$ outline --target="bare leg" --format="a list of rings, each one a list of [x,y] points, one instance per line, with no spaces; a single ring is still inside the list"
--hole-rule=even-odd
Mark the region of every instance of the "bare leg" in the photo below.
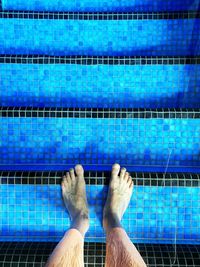
[[[84,176],[84,172],[81,165],[76,165],[75,169],[76,170],[72,169],[64,176],[61,184],[63,200],[71,218],[71,224],[70,228],[56,247],[53,252],[45,266],[48,267],[67,267],[65,266],[74,267],[80,267],[84,266],[83,255],[84,236],[87,231],[89,227],[89,223],[88,206],[86,196]]]
[[[113,164],[112,172],[107,199],[104,209],[103,224],[107,236],[106,257],[106,267],[145,267],[146,265],[136,248],[130,240],[125,231],[122,227],[120,222],[124,213],[127,208],[129,204],[133,189],[133,183],[132,179],[129,175],[125,168],[122,168],[120,173],[120,166],[117,164]]]

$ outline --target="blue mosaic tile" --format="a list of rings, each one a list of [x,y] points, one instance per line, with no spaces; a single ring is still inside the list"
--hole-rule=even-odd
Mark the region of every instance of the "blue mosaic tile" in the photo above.
[[[122,220],[122,224],[133,242],[138,243],[155,243],[200,244],[200,201],[200,189],[192,187],[169,187],[143,186],[135,186],[130,204]],[[69,217],[62,202],[60,186],[50,185],[0,185],[1,195],[0,193],[1,212],[0,224],[3,233],[0,238],[0,241],[13,241],[13,237],[17,241],[59,241],[70,224]],[[86,235],[86,241],[94,241],[98,242],[105,241],[105,234],[102,227],[102,213],[107,193],[107,187],[91,185],[86,188],[90,211],[90,227],[89,231]]]
[[[131,0],[133,1],[127,0],[122,1],[120,0],[109,1],[93,0],[94,1],[86,0],[78,0],[74,1],[74,0],[63,1],[43,0],[37,1],[39,0],[27,0],[29,1],[21,0],[2,0],[3,9],[12,10],[21,10],[26,11],[30,10],[41,11],[83,11],[89,12],[96,11],[119,11],[127,12],[136,11],[142,12],[159,11],[180,11],[195,10],[199,10],[199,0],[185,0],[183,5],[183,0],[175,0],[177,1],[169,0],[165,1],[159,0],[155,0],[152,5],[152,2],[148,0],[141,1],[137,0]]]
[[[77,163],[81,163],[85,166],[93,166],[98,165],[104,168],[106,164],[111,166],[114,162],[118,162],[123,165],[139,168],[140,171],[149,166],[156,168],[162,167],[165,171],[171,168],[177,171],[183,171],[182,167],[189,171],[192,167],[199,171],[200,156],[199,151],[200,119],[119,119],[63,118],[23,118],[1,117],[0,120],[0,139],[0,170],[7,166],[7,169],[18,167],[22,169],[28,169],[28,164],[34,169],[47,168],[50,170],[57,169],[61,169],[67,165],[73,165]]]
[[[0,86],[2,90],[0,92],[0,106],[13,106],[18,107],[22,106],[39,107],[71,107],[88,108],[92,107],[97,108],[200,108],[200,65],[84,65],[66,64],[68,65],[52,64],[45,65],[39,64],[0,64],[1,73]]]
[[[200,48],[199,44],[200,38],[200,19],[185,19],[163,20],[104,20],[100,21],[92,20],[57,20],[35,19],[0,19],[0,39],[5,41],[0,43],[0,54],[23,54],[56,55],[81,55],[96,56],[100,55],[111,56],[179,56],[187,56],[200,55]]]

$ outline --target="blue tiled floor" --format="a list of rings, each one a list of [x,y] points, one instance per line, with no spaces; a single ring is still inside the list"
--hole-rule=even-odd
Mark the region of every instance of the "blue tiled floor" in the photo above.
[[[12,106],[19,107],[23,106],[46,107],[65,107],[124,108],[200,108],[200,65],[101,65],[83,65],[69,64],[65,65],[53,64],[48,64],[44,65],[38,64],[0,64],[1,74],[0,85],[1,89],[0,94],[0,104],[3,106]]]
[[[76,55],[111,56],[124,55],[129,56],[133,55],[144,56],[185,56],[200,55],[200,48],[199,44],[200,40],[200,19],[184,19],[162,20],[104,20],[100,21],[92,20],[56,20],[34,19],[0,19],[0,39],[5,41],[0,43],[0,54],[28,54],[53,55]]]
[[[196,10],[200,7],[198,6],[199,2],[198,0],[185,0],[183,5],[183,0],[175,0],[177,1],[169,0],[165,1],[161,0],[154,0],[153,3],[149,0],[145,0],[141,1],[137,0],[122,0],[124,1],[118,0],[107,1],[95,0],[92,1],[88,0],[71,0],[63,1],[43,0],[37,1],[39,0],[2,0],[2,4],[4,9],[13,10],[20,10],[27,11],[25,10],[48,11],[86,11],[90,12],[95,11],[120,11],[125,12],[125,11],[129,12],[134,11],[146,12],[157,11],[179,11]]]
[[[122,222],[133,242],[156,243],[174,243],[176,237],[176,243],[193,244],[200,244],[200,203],[199,205],[200,192],[200,188],[174,187],[146,187],[135,186],[133,195],[128,209],[124,217]],[[0,229],[3,233],[0,238],[1,241],[23,241],[59,241],[69,226],[69,218],[62,203],[60,186],[50,185],[52,186],[28,185],[0,185],[0,199],[1,207],[0,220],[1,222]],[[99,186],[87,186],[87,193],[90,209],[91,226],[89,231],[86,236],[86,241],[105,241],[105,235],[101,226],[102,216],[102,209],[104,204],[107,191],[107,187]]]
[[[5,164],[9,168],[21,167],[27,169],[27,165],[32,165],[34,170],[46,166],[50,169],[61,169],[69,164],[81,163],[87,165],[100,165],[102,169],[106,164],[110,165],[116,162],[138,168],[153,167],[157,168],[162,167],[164,172],[168,166],[175,171],[185,169],[191,171],[190,166],[199,171],[199,145],[200,123],[200,119],[110,119],[56,118],[8,118],[2,117],[0,120],[0,129],[1,133],[0,140],[0,170]]]

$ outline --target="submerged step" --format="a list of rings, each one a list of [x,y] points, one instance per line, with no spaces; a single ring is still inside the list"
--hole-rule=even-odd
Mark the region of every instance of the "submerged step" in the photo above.
[[[177,65],[118,65],[119,61],[115,60],[116,65],[103,65],[53,64],[0,64],[1,74],[0,85],[1,89],[0,94],[0,106],[12,106],[19,107],[23,106],[38,107],[60,107],[99,108],[200,108],[200,65]]]
[[[135,186],[133,194],[128,208],[122,220],[122,224],[133,242],[137,243],[200,244],[200,234],[199,230],[200,218],[199,214],[200,208],[199,195],[200,197],[200,189],[193,187],[179,187],[147,186]],[[19,185],[5,184],[0,185],[1,220],[2,224],[0,241],[44,241],[48,242],[53,241],[59,241],[70,224],[69,216],[66,212],[62,202],[60,185],[27,185],[23,184]],[[105,234],[102,227],[102,213],[107,193],[107,186],[95,185],[87,185],[86,188],[90,212],[90,227],[89,231],[86,235],[86,241],[99,242],[105,241]]]
[[[142,171],[154,169],[156,171],[192,171],[199,172],[199,165],[200,161],[199,152],[200,119],[177,119],[175,114],[171,113],[163,114],[163,119],[149,117],[150,113],[148,114],[148,118],[141,118],[142,114],[138,113],[138,117],[134,118],[134,113],[129,112],[125,112],[126,118],[118,118],[118,113],[102,112],[101,116],[114,116],[114,118],[99,118],[98,112],[94,112],[97,118],[83,118],[87,114],[83,111],[73,113],[74,115],[78,113],[79,118],[64,118],[62,112],[58,112],[60,117],[52,118],[50,112],[44,112],[42,117],[26,117],[31,116],[32,112],[24,112],[24,117],[13,117],[17,114],[8,111],[8,117],[1,117],[0,122],[0,129],[1,133],[0,140],[0,169],[41,170],[62,170],[77,163],[83,164],[86,168],[106,170],[115,162],[128,166],[132,170],[138,170]],[[34,112],[34,116],[41,116],[40,113]],[[169,118],[164,119],[167,114]],[[175,116],[175,118],[170,118],[170,116]]]
[[[200,19],[146,20],[76,20],[28,19],[11,18],[9,19],[0,19],[0,39],[4,41],[0,45],[0,54],[27,54],[50,55],[54,56],[58,55],[75,55],[116,56],[191,56],[200,54],[200,34]]]
[[[163,266],[168,267],[174,266],[175,258],[180,267],[185,267],[197,267],[199,264],[200,245],[189,245],[179,244],[175,246],[174,244],[138,244],[134,243],[137,249],[144,260],[148,267],[161,267],[160,262],[162,262]],[[17,260],[18,266],[24,266],[24,262],[26,262],[26,265],[44,266],[54,249],[58,242],[0,242],[0,264],[2,265],[11,267],[13,263],[13,259]],[[84,261],[86,265],[97,267],[101,267],[105,263],[106,251],[106,243],[88,242],[84,242]]]
[[[193,11],[199,10],[199,0],[185,0],[183,5],[183,0],[177,0],[175,1],[171,0],[165,1],[159,0],[155,0],[152,4],[152,1],[148,0],[141,1],[137,0],[129,1],[131,0],[115,0],[110,2],[98,0],[92,0],[94,1],[86,0],[70,0],[66,1],[40,0],[31,0],[27,1],[23,0],[1,0],[3,9],[6,10],[39,11],[58,11],[65,12],[63,11],[80,12],[103,12],[101,11],[108,12],[112,11],[115,12],[133,12],[137,11],[142,12],[147,12],[174,11],[180,11],[195,10]]]

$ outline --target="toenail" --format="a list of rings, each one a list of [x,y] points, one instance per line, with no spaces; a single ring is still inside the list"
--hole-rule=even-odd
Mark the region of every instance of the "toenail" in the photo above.
[[[121,166],[117,163],[113,164],[113,167],[119,167]]]
[[[70,171],[73,171],[73,168],[71,168]]]

